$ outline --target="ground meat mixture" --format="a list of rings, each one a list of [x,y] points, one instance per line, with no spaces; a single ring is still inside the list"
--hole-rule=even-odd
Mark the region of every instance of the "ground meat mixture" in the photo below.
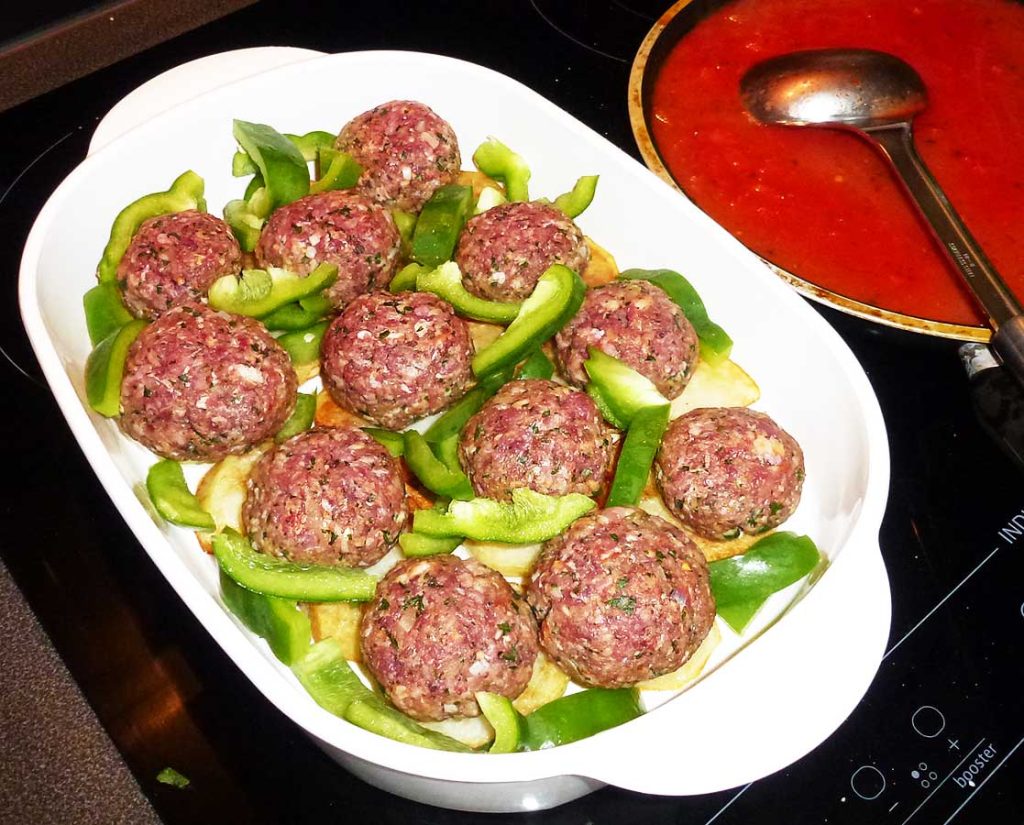
[[[612,688],[628,686],[678,669],[703,641],[712,626],[716,610],[710,587],[706,561],[698,548],[677,528],[640,510],[619,507],[595,512],[578,519],[564,534],[546,542],[527,585],[525,594],[539,621],[541,648],[575,680],[586,685]]]
[[[279,431],[295,405],[297,378],[288,356],[257,320],[216,312],[201,303],[170,309],[142,331],[129,349],[121,389],[121,430],[161,456],[179,460],[210,461],[244,451]]]
[[[255,252],[258,263],[262,266],[280,267],[306,275],[323,262],[338,265],[338,280],[324,293],[336,308],[340,308],[357,295],[387,287],[395,272],[400,246],[400,237],[390,212],[352,190],[334,190],[304,197],[273,212],[262,231]]]
[[[362,649],[365,663],[395,707],[418,720],[438,720],[455,716],[476,716],[480,712],[473,693],[484,690],[515,699],[529,683],[538,649],[536,627],[531,611],[499,574],[472,559],[463,560],[454,556],[437,556],[423,559],[407,559],[396,566],[378,584],[376,595],[364,611],[361,627]]]
[[[690,379],[698,358],[698,338],[692,326],[681,310],[659,287],[642,280],[623,280],[589,290],[580,310],[555,337],[556,356],[562,373],[573,385],[584,386],[588,380],[584,362],[589,356],[589,348],[594,347],[622,361],[654,382],[660,392],[671,400],[680,395]]]
[[[656,480],[667,507],[697,534],[713,539],[735,539],[741,532],[755,534],[777,527],[792,514],[799,503],[804,477],[804,462],[801,448],[793,438],[765,414],[739,407],[696,409],[674,420],[666,431],[657,457],[655,470]]]
[[[589,259],[589,250],[583,235],[572,219],[555,207],[535,202],[514,202],[493,207],[470,219],[459,238],[455,258],[463,273],[466,289],[481,297],[499,301],[520,301],[529,296],[543,272],[554,263],[562,264],[578,273],[582,272]]]
[[[344,126],[335,143],[336,148],[350,154],[365,170],[358,183],[359,189],[377,203],[416,213],[440,186],[454,182],[460,172],[461,158],[456,136],[451,126],[424,104],[413,101],[392,101],[376,107],[354,118]]]
[[[510,501],[512,490],[525,487],[549,495],[576,493],[594,496],[604,484],[617,434],[605,424],[595,404],[586,393],[544,379],[515,380],[507,384],[466,423],[460,442],[460,458],[477,495]]]
[[[343,427],[308,431],[290,438],[259,460],[248,480],[248,494],[243,510],[244,526],[255,548],[264,553],[299,562],[367,567],[380,559],[396,542],[408,518],[404,482],[397,463],[383,446],[359,429]]]
[[[389,429],[401,429],[417,419],[440,411],[463,395],[472,380],[470,364],[473,353],[468,327],[447,302],[430,293],[412,292],[398,293],[376,292],[354,299],[328,328],[323,340],[321,374],[326,388],[337,403],[360,414]]]
[[[144,221],[134,235],[117,268],[118,282],[123,291],[125,304],[136,317],[152,319],[172,307],[204,301],[210,285],[221,276],[240,273],[242,256],[240,246],[223,220],[208,213],[189,210],[182,212],[158,216]]]

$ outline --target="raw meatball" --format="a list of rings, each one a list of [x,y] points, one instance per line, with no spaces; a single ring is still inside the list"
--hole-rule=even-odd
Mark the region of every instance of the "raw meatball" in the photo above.
[[[696,409],[674,420],[665,433],[656,461],[656,480],[666,505],[681,520],[698,534],[713,539],[735,538],[742,532],[756,534],[778,526],[792,514],[799,502],[804,476],[804,462],[801,448],[793,438],[765,414],[739,407]]]
[[[493,207],[470,219],[461,233],[454,258],[462,270],[466,289],[481,297],[499,301],[520,301],[529,296],[543,272],[554,263],[562,264],[578,273],[582,272],[589,259],[589,250],[582,232],[571,219],[555,207],[533,202],[514,202]]]
[[[540,623],[540,645],[575,681],[592,686],[613,688],[626,686],[676,670],[691,656],[712,627],[716,610],[710,587],[706,561],[698,548],[680,530],[657,517],[636,509],[620,507],[591,513],[577,520],[564,534],[546,542],[526,588],[526,596]]]
[[[360,190],[377,203],[411,212],[418,212],[439,186],[454,182],[460,172],[461,158],[456,136],[451,126],[424,104],[413,101],[390,101],[355,117],[344,126],[335,143],[336,148],[350,154],[365,170],[358,184]]]
[[[279,267],[306,275],[323,262],[338,265],[338,279],[325,293],[335,307],[340,308],[357,295],[387,287],[394,274],[400,246],[400,237],[390,212],[353,191],[335,190],[304,197],[273,212],[262,231],[255,252],[259,265]]]
[[[224,221],[208,213],[191,210],[149,218],[143,222],[133,237],[118,266],[117,279],[124,293],[124,303],[135,316],[152,319],[175,306],[203,301],[211,284],[220,277],[240,272],[242,255],[239,245]]]
[[[257,320],[216,312],[199,303],[170,309],[142,331],[129,349],[121,389],[121,430],[159,455],[179,460],[210,461],[246,450],[277,432],[293,410],[298,381],[288,356]]]
[[[476,716],[480,712],[473,693],[484,690],[515,699],[529,683],[538,649],[536,626],[529,608],[499,574],[472,559],[463,560],[452,555],[400,561],[378,585],[376,595],[364,611],[361,627],[362,650],[365,663],[394,706],[418,720],[438,720],[454,716]]]
[[[651,380],[662,394],[671,400],[681,394],[692,374],[698,360],[698,338],[692,326],[678,306],[657,286],[642,280],[624,280],[589,290],[580,310],[555,337],[556,356],[562,373],[572,383],[582,387],[589,380],[583,363],[589,356],[588,348],[594,347],[620,360]]]
[[[332,398],[338,403],[390,429],[400,429],[418,419],[441,410],[464,394],[472,378],[470,363],[473,353],[468,327],[447,302],[430,293],[410,292],[395,294],[376,292],[354,299],[328,328],[323,340],[321,377]]]
[[[366,567],[381,559],[396,542],[408,518],[404,483],[398,465],[383,446],[357,428],[316,429],[295,435],[264,456],[256,465],[248,481],[248,495],[243,508],[244,526],[255,548],[264,553],[299,562]]]
[[[575,493],[594,495],[602,488],[612,455],[613,431],[606,426],[595,404],[586,393],[543,379],[515,380],[507,384],[468,421],[463,430],[460,445],[461,461],[478,495],[509,501],[514,489],[527,487],[537,492],[552,495]]]

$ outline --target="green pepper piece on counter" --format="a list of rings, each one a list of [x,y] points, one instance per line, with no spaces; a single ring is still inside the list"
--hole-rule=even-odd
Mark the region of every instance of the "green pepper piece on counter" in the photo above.
[[[268,207],[264,218],[277,208],[305,196],[309,191],[310,177],[306,159],[293,142],[268,125],[248,122],[235,119],[233,123],[233,136],[255,165],[264,182],[268,201]]]
[[[145,220],[162,215],[190,210],[205,211],[204,180],[191,169],[176,178],[167,191],[148,194],[132,202],[120,211],[113,222],[109,238],[97,268],[97,276],[100,283],[115,282],[119,264],[135,233]]]
[[[190,780],[178,771],[171,767],[165,767],[158,772],[156,776],[156,781],[163,784],[179,789],[186,789],[190,784]]]
[[[509,201],[529,201],[528,185],[531,175],[530,169],[522,157],[494,137],[490,137],[473,153],[473,161],[479,170],[493,179],[503,183]]]
[[[559,196],[554,200],[553,205],[569,217],[574,219],[589,207],[594,198],[599,176],[581,176],[570,191]]]
[[[260,319],[268,330],[275,331],[294,331],[304,329],[322,320],[332,313],[333,306],[329,299],[321,294],[315,294],[284,305],[264,316]]]
[[[353,158],[348,154],[329,147],[321,147],[318,151],[318,167],[321,171],[318,179],[312,182],[309,187],[309,194],[317,194],[328,191],[349,189],[355,186],[363,172],[363,167]]]
[[[274,437],[275,442],[280,443],[298,434],[309,430],[314,422],[316,410],[316,395],[309,393],[297,393],[295,406],[291,414]]]
[[[226,606],[247,628],[265,640],[277,658],[285,664],[290,666],[300,660],[309,650],[312,643],[311,623],[308,615],[299,608],[296,601],[259,594],[242,587],[221,571],[220,582],[222,597]]]
[[[710,320],[704,303],[694,287],[679,273],[665,269],[653,270],[631,269],[619,273],[619,279],[639,279],[646,280],[660,287],[681,309],[697,333],[700,343],[700,354],[703,359],[712,365],[720,363],[729,357],[733,344],[732,340],[720,326]]]
[[[404,452],[404,438],[402,433],[374,427],[363,427],[362,430],[384,446],[393,457],[401,457]]]
[[[512,369],[507,369],[484,377],[480,382],[457,402],[437,418],[424,434],[425,439],[432,444],[437,444],[453,436],[460,434],[467,421],[473,415],[506,383],[512,378]]]
[[[668,400],[661,394],[650,380],[621,361],[592,346],[589,350],[589,357],[583,364],[600,398],[599,409],[602,403],[607,405],[615,421],[628,427],[636,413],[641,409],[668,405]]]
[[[554,373],[554,366],[551,361],[543,351],[538,348],[525,359],[520,367],[517,376],[520,379],[529,379],[533,378],[546,379],[551,379]]]
[[[290,562],[254,551],[249,540],[230,528],[213,536],[213,551],[222,570],[240,585],[255,592],[287,599],[316,602],[351,601],[359,602],[369,600],[374,594],[377,580],[363,570],[339,566],[316,565]]]
[[[475,355],[471,364],[474,374],[478,376],[486,375],[513,366],[552,337],[576,313],[583,301],[586,288],[579,276],[564,265],[554,264],[544,272],[530,296],[523,302],[516,318],[496,340]]]
[[[407,557],[421,557],[446,554],[453,552],[462,542],[462,537],[434,537],[414,532],[410,533],[406,532],[399,535],[399,543],[403,553]]]
[[[303,330],[298,330],[281,335],[276,339],[289,356],[293,364],[297,366],[313,363],[319,359],[322,340],[330,322],[324,321]]]
[[[144,320],[132,320],[102,340],[91,352],[87,359],[85,374],[86,393],[90,406],[97,412],[106,417],[117,417],[120,412],[120,392],[126,358],[131,344],[146,325]]]
[[[774,593],[798,581],[822,563],[823,559],[814,542],[808,537],[785,531],[768,534],[749,548],[744,554],[711,562],[709,566],[711,588],[717,604],[718,613],[736,632],[741,632],[762,604]]]
[[[282,135],[289,140],[299,152],[307,163],[319,160],[318,153],[321,148],[333,146],[336,136],[326,131],[313,131],[302,135],[298,135],[286,133]],[[238,150],[232,158],[232,176],[239,177],[255,174],[259,174],[259,169],[245,150]]]
[[[396,273],[389,285],[389,292],[396,293],[416,290],[419,274],[430,270],[418,263],[413,262],[408,264]]]
[[[390,706],[361,681],[345,658],[339,643],[335,639],[327,638],[312,646],[303,658],[292,666],[293,672],[314,700],[327,711],[371,732],[406,743],[439,750],[467,752],[469,748],[448,736],[425,728]]]
[[[605,507],[628,506],[636,507],[645,488],[653,462],[669,419],[669,404],[659,405],[638,410],[630,423],[617,463],[612,483]]]
[[[631,688],[613,689],[594,688],[567,695],[549,702],[523,718],[522,724],[523,728],[520,750],[531,751],[544,749],[577,741],[622,724],[640,716],[642,712],[637,691]]]
[[[519,750],[524,726],[523,718],[516,710],[508,698],[499,694],[481,691],[474,694],[482,714],[495,731],[495,737],[489,749],[489,753],[512,753]]]
[[[338,270],[336,264],[322,263],[306,276],[273,266],[267,269],[244,269],[240,276],[225,275],[212,282],[208,292],[209,303],[212,308],[239,315],[260,318],[271,313],[287,304],[321,292],[336,281]]]
[[[509,324],[516,318],[521,308],[521,303],[491,301],[474,295],[464,288],[460,267],[453,261],[447,261],[433,270],[421,269],[416,278],[416,289],[423,292],[430,292],[449,302],[459,315],[475,320],[500,324]]]
[[[98,283],[83,295],[83,303],[90,342],[94,346],[134,319],[124,305],[120,289],[112,282]]]
[[[445,512],[433,510],[419,510],[414,515],[413,525],[414,531],[437,537],[451,537],[462,536],[482,541],[492,541],[513,544],[527,544],[545,541],[561,533],[573,522],[596,506],[595,502],[585,495],[574,493],[561,496],[551,496],[535,492],[527,488],[512,490],[512,502],[505,502],[479,497],[467,501],[453,500]]]
[[[147,474],[146,487],[150,499],[159,515],[173,524],[204,530],[213,530],[216,526],[213,518],[200,504],[197,498],[188,488],[181,465],[176,461],[164,459],[151,466]]]
[[[473,205],[473,187],[456,184],[448,184],[438,188],[424,205],[419,215],[412,239],[411,256],[414,261],[430,267],[436,267],[451,259],[459,236]]]
[[[474,493],[471,484],[461,468],[450,466],[436,456],[422,434],[414,430],[408,430],[403,433],[404,443],[404,458],[409,468],[425,487],[436,494],[462,500],[473,499]]]

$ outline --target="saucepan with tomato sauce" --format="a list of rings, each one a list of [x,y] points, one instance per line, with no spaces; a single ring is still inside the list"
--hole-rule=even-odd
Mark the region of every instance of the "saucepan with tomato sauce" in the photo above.
[[[764,126],[743,109],[739,91],[740,77],[757,62],[789,51],[835,47],[861,47],[892,53],[911,64],[925,80],[930,104],[913,125],[918,150],[1003,278],[1018,295],[1024,295],[1024,2],[1015,0],[917,0],[900,4],[882,0],[680,0],[661,17],[642,44],[632,67],[629,100],[632,128],[647,166],[675,185],[804,294],[864,318],[913,331],[966,340],[988,340],[989,333],[981,313],[920,220],[884,159],[861,138],[837,131]]]

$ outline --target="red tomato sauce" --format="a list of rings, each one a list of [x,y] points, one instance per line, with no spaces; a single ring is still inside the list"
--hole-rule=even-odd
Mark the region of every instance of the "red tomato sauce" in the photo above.
[[[860,46],[893,53],[910,63],[923,77],[929,94],[929,108],[914,121],[917,150],[1005,281],[1024,300],[1024,3],[1007,0],[735,0],[703,20],[673,49],[655,82],[651,123],[654,140],[671,174],[699,206],[761,256],[807,280],[848,297],[905,314],[959,324],[980,325],[983,317],[917,216],[885,161],[859,137],[834,131],[760,125],[744,112],[738,92],[741,75],[759,60],[799,49]]]

